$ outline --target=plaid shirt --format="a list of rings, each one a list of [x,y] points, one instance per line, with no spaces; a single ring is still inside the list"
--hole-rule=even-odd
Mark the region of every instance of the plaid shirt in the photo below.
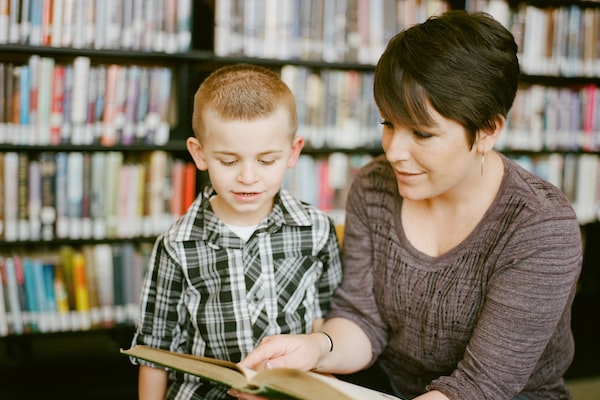
[[[215,192],[208,187],[194,202],[185,214],[157,239],[149,263],[140,303],[140,319],[132,344],[143,344],[168,350],[229,360],[238,362],[252,350],[264,336],[282,333],[302,333],[311,331],[313,320],[324,316],[329,310],[331,297],[340,282],[342,273],[337,239],[332,219],[328,215],[314,207],[301,203],[283,189],[276,198],[272,212],[258,226],[246,243],[222,223],[211,210],[209,199]],[[201,397],[197,394],[202,386],[195,377],[177,374],[177,381],[169,394],[168,398],[221,398],[217,396]]]

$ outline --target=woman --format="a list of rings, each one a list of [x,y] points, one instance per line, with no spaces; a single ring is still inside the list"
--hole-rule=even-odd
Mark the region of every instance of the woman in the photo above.
[[[493,150],[514,99],[519,78],[517,46],[511,33],[488,15],[454,11],[430,19],[393,37],[379,61],[375,70],[374,95],[382,118],[384,155],[362,169],[354,181],[348,197],[343,255],[344,277],[321,333],[270,336],[240,364],[258,369],[284,366],[340,374],[352,373],[377,363],[388,375],[395,395],[422,400],[449,399],[570,399],[562,378],[572,359],[574,349],[570,326],[570,310],[582,260],[581,237],[575,214],[564,195],[559,190]]]

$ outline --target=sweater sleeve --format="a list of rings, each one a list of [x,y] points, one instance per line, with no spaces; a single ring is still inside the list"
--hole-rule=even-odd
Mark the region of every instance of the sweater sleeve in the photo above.
[[[381,352],[387,343],[387,332],[385,323],[380,315],[373,290],[374,284],[373,272],[374,256],[371,227],[368,213],[369,203],[373,200],[366,196],[361,179],[355,179],[348,195],[346,207],[346,219],[342,252],[343,256],[343,276],[341,285],[332,300],[332,310],[328,317],[340,317],[350,320],[359,326],[371,341],[373,362]]]
[[[573,348],[570,330],[570,308],[581,266],[582,249],[579,226],[570,208],[565,206],[558,210],[533,212],[529,220],[518,223],[505,233],[510,235],[502,252],[503,253],[489,278],[485,303],[463,357],[451,376],[444,376],[435,380],[428,386],[428,390],[439,390],[452,399],[488,399],[511,398],[521,392],[526,393],[528,385],[536,388],[535,393],[543,392],[543,385],[552,381],[552,377],[561,377],[571,361]],[[544,357],[551,353],[552,357]]]

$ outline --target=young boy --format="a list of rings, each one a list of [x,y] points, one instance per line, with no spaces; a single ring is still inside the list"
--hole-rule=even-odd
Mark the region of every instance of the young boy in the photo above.
[[[302,138],[296,136],[297,120],[295,100],[290,90],[277,74],[264,68],[247,65],[232,65],[215,70],[200,86],[194,98],[193,125],[195,136],[187,139],[187,147],[198,169],[207,171],[212,185],[204,190],[181,218],[157,239],[151,257],[140,304],[140,320],[132,343],[238,362],[252,350],[263,337],[279,333],[305,333],[318,328],[330,306],[330,298],[341,279],[341,265],[333,221],[322,211],[302,203],[281,188],[286,169],[294,167],[304,143]],[[139,362],[139,394],[141,399],[227,399],[226,388],[179,373],[171,374],[155,365]]]

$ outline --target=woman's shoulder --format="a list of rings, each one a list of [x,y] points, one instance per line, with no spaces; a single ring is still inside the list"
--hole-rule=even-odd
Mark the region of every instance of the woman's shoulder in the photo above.
[[[538,211],[551,211],[554,209],[572,209],[572,206],[566,195],[557,187],[548,181],[533,173],[527,170],[516,162],[503,155],[505,170],[505,178],[504,187],[508,195],[513,196],[517,196]]]

